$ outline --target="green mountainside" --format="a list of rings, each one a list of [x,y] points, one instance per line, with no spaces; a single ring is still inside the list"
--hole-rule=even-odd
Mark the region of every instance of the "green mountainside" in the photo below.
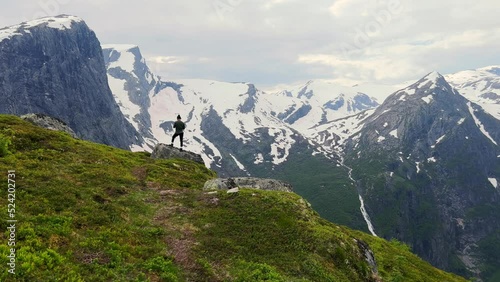
[[[411,253],[407,246],[396,241],[391,242],[323,220],[299,195],[291,193],[245,189],[236,194],[219,193],[211,194],[201,190],[205,181],[216,177],[215,173],[197,163],[177,159],[165,160],[153,160],[148,153],[136,153],[71,138],[68,134],[39,128],[14,116],[0,115],[0,166],[2,185],[0,196],[0,243],[0,281],[348,281],[466,281],[462,278],[438,270]],[[7,272],[10,250],[7,244],[10,235],[7,210],[8,170],[15,170],[16,265],[14,275]],[[365,259],[366,245],[373,251],[377,264],[377,274]]]

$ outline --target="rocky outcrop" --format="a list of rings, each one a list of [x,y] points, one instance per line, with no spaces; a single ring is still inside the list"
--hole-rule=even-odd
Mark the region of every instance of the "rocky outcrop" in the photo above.
[[[5,28],[0,30],[0,113],[12,114],[20,116],[31,113],[42,113],[66,121],[79,137],[84,139],[129,150],[132,144],[140,144],[141,137],[129,122],[125,119],[113,97],[109,87],[100,43],[95,34],[81,18],[64,15],[40,19]]]
[[[155,159],[169,159],[176,158],[185,159],[204,164],[204,162],[201,156],[201,155],[191,152],[183,150],[181,151],[180,149],[164,144],[159,143],[161,144],[157,144],[152,153],[151,157]]]
[[[67,133],[74,138],[78,138],[78,137],[74,131],[64,122],[56,118],[51,117],[43,114],[29,114],[21,116],[21,118],[34,124],[41,127],[51,130],[66,132]]]
[[[247,177],[238,177],[236,178],[220,178],[207,181],[204,186],[203,190],[229,190],[235,188],[250,188],[255,189],[277,191],[290,192],[294,191],[291,185],[285,182],[279,180]]]
[[[374,254],[367,243],[361,240],[354,239],[358,245],[359,249],[363,256],[365,260],[369,265],[371,268],[372,273],[374,276],[378,276],[378,269]]]

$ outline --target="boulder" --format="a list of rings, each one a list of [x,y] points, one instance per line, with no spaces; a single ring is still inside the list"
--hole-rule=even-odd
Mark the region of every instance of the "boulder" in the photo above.
[[[175,147],[160,143],[161,144],[157,144],[152,153],[151,157],[155,159],[170,159],[174,158],[185,159],[200,163],[200,164],[204,164],[204,162],[201,156],[201,155],[191,152],[183,150],[182,151],[179,149]]]
[[[29,114],[21,116],[22,119],[30,122],[38,126],[48,129],[52,130],[65,132],[72,136],[74,138],[78,138],[78,137],[74,131],[64,122],[59,119],[51,117],[47,115],[41,114]]]
[[[207,181],[204,186],[204,190],[229,190],[235,188],[248,188],[264,190],[291,192],[294,190],[291,185],[282,181],[273,179],[269,179],[246,177],[238,177],[236,178],[220,178]]]

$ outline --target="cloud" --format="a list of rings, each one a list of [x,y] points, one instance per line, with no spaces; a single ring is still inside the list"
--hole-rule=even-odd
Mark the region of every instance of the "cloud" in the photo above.
[[[285,2],[289,2],[292,0],[269,0],[263,5],[264,9],[268,10],[275,7],[276,6],[280,4],[287,3]]]
[[[434,70],[443,72],[460,70],[500,63],[499,45],[500,23],[497,13],[500,8],[500,1],[432,0],[413,1],[409,0],[315,0],[308,1],[286,0],[197,0],[186,1],[164,0],[133,1],[101,0],[21,0],[4,3],[0,12],[0,25],[13,25],[44,10],[81,16],[96,33],[102,43],[125,43],[139,45],[148,62],[157,66],[158,71],[165,76],[187,78],[207,78],[225,81],[245,81],[269,85],[320,78],[371,81],[396,81],[407,80]],[[225,9],[217,10],[217,5]],[[50,4],[59,3],[57,7]]]
[[[306,65],[319,65],[328,66],[335,79],[356,79],[364,81],[374,81],[395,82],[414,78],[419,75],[423,75],[433,70],[444,72],[456,63],[460,63],[462,54],[469,54],[470,50],[475,50],[477,58],[488,52],[492,53],[500,47],[500,28],[493,28],[489,30],[480,30],[474,29],[452,34],[430,33],[415,37],[410,36],[389,42],[376,42],[366,47],[352,50],[352,54],[343,54],[341,50],[334,50],[330,53],[303,54],[298,56],[297,62]]]
[[[152,56],[148,58],[148,60],[157,64],[172,64],[181,63],[186,60],[186,58],[173,56]]]

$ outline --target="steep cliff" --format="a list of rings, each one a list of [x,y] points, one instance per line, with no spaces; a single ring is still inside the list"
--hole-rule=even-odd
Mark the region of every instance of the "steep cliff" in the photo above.
[[[353,168],[353,173],[378,235],[387,238],[396,238],[410,244],[415,252],[438,267],[466,275],[468,271],[478,273],[486,269],[484,262],[497,260],[489,257],[485,242],[500,242],[498,236],[500,229],[500,190],[498,184],[500,168],[500,122],[466,99],[455,90],[437,73],[432,73],[416,83],[393,94],[367,119],[362,130],[348,141],[346,162]]]
[[[5,28],[0,30],[0,113],[20,115],[31,113],[42,113],[62,120],[80,136],[85,139],[122,148],[129,149],[131,145],[142,139],[130,123],[126,121],[115,101],[108,85],[105,65],[100,44],[94,32],[78,17],[62,16],[45,18]]]

